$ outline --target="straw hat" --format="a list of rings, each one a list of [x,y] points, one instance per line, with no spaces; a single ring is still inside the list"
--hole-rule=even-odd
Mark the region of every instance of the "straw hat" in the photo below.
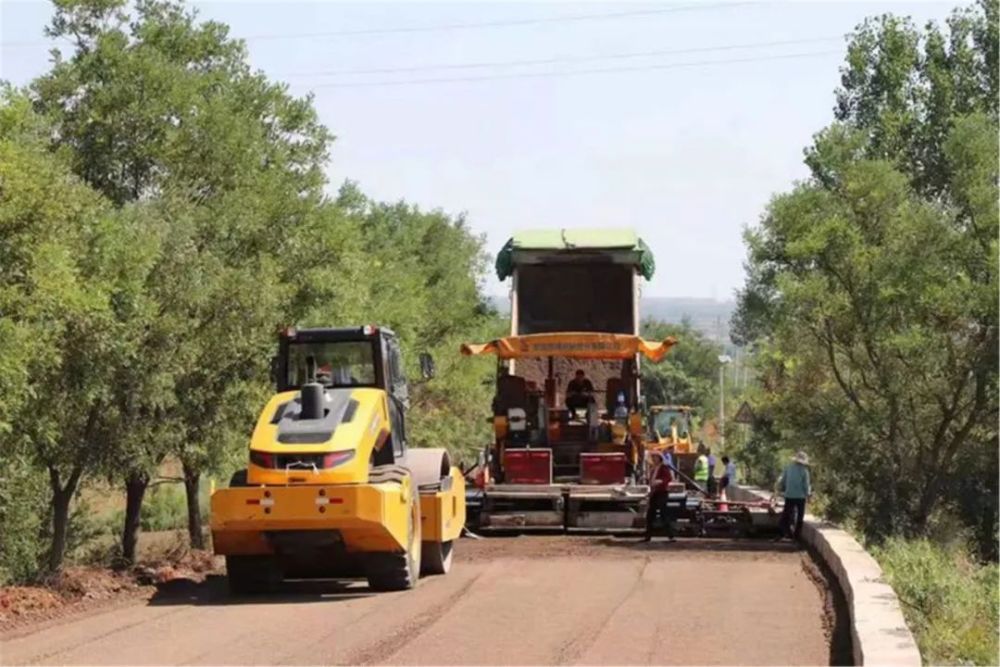
[[[800,450],[793,455],[793,461],[799,463],[803,465],[809,465],[809,457],[804,451]]]

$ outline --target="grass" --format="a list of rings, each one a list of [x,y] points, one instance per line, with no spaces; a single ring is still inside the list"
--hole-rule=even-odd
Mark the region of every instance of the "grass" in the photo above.
[[[993,665],[1000,663],[998,633],[1000,597],[1000,577],[996,563],[981,564],[973,560],[961,545],[941,546],[924,539],[914,540],[892,539],[873,551],[901,602],[906,619],[914,633],[925,664],[960,664]]]
[[[182,528],[187,525],[186,500],[183,486],[179,484],[156,485],[149,490],[141,508],[140,517],[141,530],[146,531],[162,531]]]
[[[49,544],[50,520],[47,510],[50,500],[47,476],[29,467],[18,467],[8,460],[6,467],[0,468],[0,586],[36,581],[45,574]],[[86,479],[72,505],[66,547],[66,564],[103,565],[118,560],[124,519],[125,495],[121,485],[109,484],[99,479]],[[187,533],[187,515],[185,489],[181,482],[153,484],[148,488],[140,516],[141,534],[148,534],[147,542],[159,538],[151,533]],[[211,476],[206,474],[201,477],[199,501],[203,525],[208,525],[210,498]],[[167,460],[157,473],[160,478],[176,479],[181,473],[180,463]],[[216,483],[225,486],[226,474],[221,481],[216,476]]]

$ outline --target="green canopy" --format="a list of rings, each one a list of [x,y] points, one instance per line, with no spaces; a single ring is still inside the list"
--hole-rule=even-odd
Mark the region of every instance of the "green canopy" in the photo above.
[[[512,274],[514,267],[514,252],[520,250],[558,251],[591,250],[633,250],[637,255],[636,266],[641,275],[650,281],[655,271],[655,262],[651,249],[633,230],[620,228],[606,228],[604,229],[561,229],[531,230],[519,232],[509,239],[498,254],[496,261],[496,271],[499,279],[504,280]]]

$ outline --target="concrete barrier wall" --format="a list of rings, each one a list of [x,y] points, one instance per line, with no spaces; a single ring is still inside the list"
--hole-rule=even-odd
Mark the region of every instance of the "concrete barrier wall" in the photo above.
[[[845,597],[850,616],[854,664],[859,665],[898,665],[921,666],[919,649],[904,619],[897,596],[885,580],[880,566],[850,534],[834,525],[806,514],[802,538],[828,566],[836,578]],[[729,495],[732,500],[767,500],[770,494],[754,487],[734,487]]]

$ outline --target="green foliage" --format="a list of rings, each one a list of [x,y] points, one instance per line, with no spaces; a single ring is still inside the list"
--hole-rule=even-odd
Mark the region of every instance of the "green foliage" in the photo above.
[[[706,339],[704,335],[692,327],[690,323],[673,324],[647,319],[642,323],[641,332],[643,337],[650,340],[662,340],[672,335],[679,342],[659,364],[643,364],[643,389],[648,405],[669,404],[689,405],[696,408],[703,417],[717,414],[719,356],[723,351],[721,346]]]
[[[94,512],[90,503],[78,493],[70,513],[67,532],[66,554],[68,559],[75,562],[82,553],[99,538],[108,535],[108,523]],[[51,535],[47,524],[45,529],[40,534],[40,542],[44,544],[51,540]]]
[[[118,228],[145,242],[122,246],[147,250],[139,259],[114,263],[129,268],[127,298],[115,302],[122,350],[115,356],[97,424],[103,435],[102,463],[109,476],[142,486],[169,452],[179,455],[188,471],[219,467],[253,415],[247,397],[257,396],[266,380],[266,349],[276,325],[291,319],[286,297],[295,289],[283,280],[297,277],[282,252],[314,231],[300,223],[322,205],[323,171],[330,135],[319,123],[309,98],[291,98],[286,88],[251,70],[243,43],[229,38],[225,25],[201,21],[180,3],[148,0],[126,10],[124,3],[84,1],[59,2],[49,35],[74,38],[76,51],[32,84],[35,107],[56,126],[52,147],[69,156],[72,169],[117,208]]]
[[[490,440],[492,433],[490,425],[484,416],[491,403],[495,389],[495,360],[487,358],[461,357],[457,352],[461,343],[471,340],[488,340],[500,336],[505,323],[498,318],[484,317],[483,321],[473,326],[452,332],[427,348],[434,355],[436,366],[436,377],[428,382],[413,385],[409,426],[411,446],[448,447],[455,461],[471,462]],[[416,358],[412,352],[410,358]]]
[[[768,489],[773,489],[782,470],[790,457],[794,452],[782,438],[776,427],[774,419],[782,398],[766,390],[754,389],[748,394],[747,398],[755,408],[755,418],[748,437],[741,445],[737,454],[737,459],[743,471],[745,482]],[[762,362],[761,354],[765,351],[759,350],[756,360],[759,366]]]
[[[57,146],[70,150],[75,172],[124,210],[134,225],[157,244],[143,274],[135,277],[150,310],[136,312],[133,361],[122,364],[115,383],[117,410],[109,431],[121,436],[112,459],[126,462],[134,474],[148,477],[168,451],[177,452],[190,466],[218,466],[224,447],[234,443],[233,425],[249,417],[242,400],[266,374],[263,350],[276,324],[284,319],[281,298],[287,293],[277,255],[297,233],[297,220],[315,206],[321,196],[323,164],[331,137],[318,122],[310,100],[289,97],[284,88],[250,69],[244,44],[229,38],[226,26],[213,22],[197,22],[195,13],[174,2],[137,2],[130,17],[118,2],[60,2],[49,34],[76,39],[76,52],[33,83],[36,106],[59,125]]]
[[[440,211],[423,212],[404,203],[380,204],[369,201],[349,185],[341,190],[338,201],[352,217],[359,218],[365,253],[372,261],[367,275],[370,293],[366,309],[395,330],[402,340],[409,378],[418,378],[418,353],[428,350],[437,358],[437,378],[427,383],[415,383],[412,395],[409,439],[415,446],[445,446],[457,455],[479,449],[489,436],[489,428],[482,416],[492,397],[494,366],[487,360],[471,360],[458,356],[459,345],[471,337],[496,335],[501,325],[484,300],[477,284],[489,265],[483,249],[484,238],[473,235],[462,216],[451,217]]]
[[[758,464],[770,466],[779,458],[766,450],[809,449],[817,464],[817,485],[832,518],[853,521],[874,540],[897,534],[926,534],[937,508],[957,508],[966,525],[974,527],[982,555],[996,557],[998,354],[996,72],[996,2],[954,13],[947,34],[931,24],[922,34],[907,21],[889,15],[863,23],[852,39],[838,96],[837,123],[819,133],[805,158],[813,176],[789,193],[775,197],[758,227],[747,232],[748,276],[733,326],[739,341],[757,343],[761,379],[760,422],[751,441]]]
[[[873,551],[902,604],[904,614],[917,639],[925,664],[961,664],[996,665],[998,653],[998,602],[1000,598],[1000,579],[996,563],[981,565],[972,560],[961,546],[943,547],[926,540],[893,539]]]
[[[499,318],[487,305],[478,286],[487,265],[482,238],[471,233],[463,217],[452,217],[440,211],[426,212],[402,202],[391,204],[374,202],[363,195],[355,184],[349,182],[341,188],[336,202],[320,206],[296,250],[295,275],[290,278],[298,283],[294,321],[304,326],[353,326],[371,321],[393,329],[401,341],[412,392],[407,436],[412,446],[445,446],[458,455],[478,449],[488,436],[488,426],[481,416],[491,400],[493,367],[489,362],[461,358],[458,353],[460,343],[479,336],[492,337],[500,331]],[[436,359],[437,376],[427,383],[419,380],[418,354],[429,351]]]
[[[178,484],[161,484],[153,487],[149,492],[142,506],[140,518],[142,530],[147,531],[160,531],[180,529],[187,525],[187,518],[186,499],[183,486]]]
[[[891,15],[868,19],[855,32],[850,43],[845,66],[842,71],[842,86],[837,92],[836,119],[848,127],[864,129],[866,140],[856,146],[865,158],[890,160],[910,176],[917,191],[928,196],[952,193],[952,162],[947,153],[946,138],[957,118],[980,112],[996,118],[998,101],[997,51],[998,47],[998,6],[995,0],[980,0],[976,5],[954,11],[943,30],[931,23],[921,33],[910,20]],[[808,159],[819,179],[829,174],[823,159]]]
[[[291,98],[282,87],[250,68],[244,43],[228,38],[228,27],[214,21],[197,22],[196,13],[173,1],[145,0],[136,3],[131,17],[122,10],[124,3],[77,0],[57,3],[57,12],[49,31],[50,37],[71,37],[78,46],[72,56],[35,81],[36,104],[42,112],[59,120],[59,143],[72,149],[75,171],[118,206],[175,187],[204,198],[232,190],[272,174],[302,191],[321,187],[329,134],[319,123],[309,98]]]
[[[0,585],[37,581],[47,570],[47,559],[52,538],[52,524],[46,510],[49,506],[51,493],[45,474],[28,458],[4,458],[0,465]],[[72,554],[104,532],[104,526],[94,515],[87,503],[81,501],[76,503],[67,519],[67,540],[65,546],[66,555]]]
[[[38,510],[48,505],[48,485],[42,472],[25,457],[4,456],[0,461],[0,586],[16,582],[29,581],[35,579],[44,566],[46,544],[38,538],[45,528],[45,514]]]
[[[220,473],[245,459],[246,439],[270,389],[268,366],[277,327],[290,324],[335,326],[379,322],[399,332],[413,379],[418,351],[436,352],[439,375],[432,383],[414,383],[409,437],[413,445],[444,445],[458,452],[474,446],[487,434],[480,410],[489,400],[484,363],[458,360],[458,342],[497,326],[479,291],[486,260],[482,245],[461,216],[370,201],[349,183],[336,199],[327,198],[324,171],[332,135],[319,122],[310,98],[296,98],[250,66],[244,43],[228,37],[228,29],[172,1],[58,0],[49,35],[70,40],[75,48],[24,91],[0,90],[0,343],[0,444],[19,485],[48,480],[52,528],[32,531],[51,554],[47,567],[57,568],[75,536],[89,532],[75,523],[69,507],[80,481],[93,474],[136,488],[148,483],[166,456],[177,456],[187,474]],[[9,542],[0,547],[5,576],[23,578],[36,568],[38,554]],[[173,523],[177,502],[153,491],[139,523],[145,527]],[[38,502],[33,514],[4,513],[3,525],[40,526],[50,516]]]
[[[47,472],[54,502],[52,516],[54,541],[50,556],[50,567],[58,567],[64,550],[64,529],[69,518],[68,505],[84,472],[93,466],[101,451],[95,444],[101,429],[99,417],[107,405],[116,360],[127,353],[121,325],[122,315],[133,303],[129,270],[141,264],[148,245],[142,238],[130,238],[102,198],[71,174],[63,153],[50,153],[40,141],[45,123],[17,91],[6,90],[0,100],[0,123],[6,132],[0,139],[0,178],[4,184],[0,211],[0,310],[4,315],[5,342],[0,344],[0,378],[11,423],[0,427],[0,443],[5,451],[30,456]]]

